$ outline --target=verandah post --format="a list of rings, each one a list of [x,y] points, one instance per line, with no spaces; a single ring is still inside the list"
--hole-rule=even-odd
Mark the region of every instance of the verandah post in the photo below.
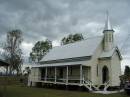
[[[45,81],[47,81],[47,66],[45,69]]]
[[[82,63],[80,66],[80,86],[82,83],[82,76],[83,78],[82,73]]]
[[[55,85],[56,83],[57,77],[56,79],[57,75],[57,68],[55,66]]]
[[[66,85],[68,85],[68,65],[66,68]]]

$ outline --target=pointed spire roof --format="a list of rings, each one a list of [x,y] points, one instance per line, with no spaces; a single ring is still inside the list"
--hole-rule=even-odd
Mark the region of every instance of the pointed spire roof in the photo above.
[[[109,15],[108,11],[107,10],[107,15],[105,25],[104,30],[113,30],[112,26],[110,22]]]

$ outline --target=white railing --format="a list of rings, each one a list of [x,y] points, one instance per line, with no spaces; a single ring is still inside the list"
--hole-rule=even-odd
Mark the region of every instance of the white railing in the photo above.
[[[99,90],[99,88],[94,85],[91,80],[87,79],[86,81],[83,76],[83,85],[91,91],[93,90],[92,88],[96,89],[95,90]]]
[[[42,77],[43,78],[39,77],[29,77],[29,79],[33,81],[33,80],[38,81],[52,81],[52,82],[56,80],[58,82],[59,81],[66,82],[66,80],[71,81],[73,82],[74,80],[74,82],[77,81],[79,82],[81,80],[78,78],[72,78],[72,77],[67,79],[65,78],[58,78],[60,77],[56,78],[52,77],[46,77],[48,78]]]
[[[83,84],[83,85],[91,91],[92,91],[92,83],[88,81],[85,81],[84,79]]]
[[[84,86],[91,91],[94,89],[95,90],[99,90],[99,88],[95,86],[92,82],[93,81],[88,80],[90,79],[84,80],[84,76],[82,80],[81,79],[82,83],[83,84],[80,84],[80,79],[78,78],[73,78],[75,79],[72,78],[68,79],[68,85],[69,84],[74,84],[74,83],[78,85],[79,83],[79,85],[83,85]],[[40,81],[38,82],[42,81],[45,82],[43,81],[48,82],[52,82],[57,83],[61,82],[65,84],[66,84],[67,80],[66,82],[67,79],[65,78],[56,78],[56,81],[55,78],[48,78],[42,77],[44,78],[36,77],[32,77],[31,80],[34,81]],[[107,89],[107,85],[109,84],[106,83],[104,84],[106,89]],[[78,82],[75,82],[76,81]]]
[[[105,92],[110,85],[110,81],[108,81],[104,83],[104,90]]]

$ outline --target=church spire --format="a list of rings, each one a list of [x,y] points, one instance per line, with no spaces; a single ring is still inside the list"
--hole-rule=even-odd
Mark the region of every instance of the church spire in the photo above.
[[[107,10],[106,19],[104,30],[113,30],[112,26],[110,22],[109,15],[108,11]]]
[[[103,41],[104,45],[103,48],[104,46],[104,51],[108,51],[112,49],[114,46],[114,38],[113,33],[114,31],[111,25],[109,18],[108,11],[107,12],[107,18],[105,24],[104,31],[103,29],[104,37],[104,43]]]

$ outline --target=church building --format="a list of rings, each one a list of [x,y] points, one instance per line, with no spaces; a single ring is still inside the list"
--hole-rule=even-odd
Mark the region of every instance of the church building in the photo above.
[[[107,17],[105,24],[104,30],[102,31],[103,35],[86,39],[78,42],[72,43],[65,45],[55,47],[50,50],[43,58],[40,62],[40,64],[34,65],[32,66],[30,75],[29,76],[28,85],[31,86],[36,86],[38,83],[45,84],[62,85],[67,86],[71,85],[82,86],[90,90],[99,90],[99,86],[104,86],[104,90],[105,90],[109,87],[116,87],[120,85],[120,78],[119,78],[121,74],[121,63],[122,57],[117,45],[115,44],[114,39],[114,31],[111,25],[108,14]]]

